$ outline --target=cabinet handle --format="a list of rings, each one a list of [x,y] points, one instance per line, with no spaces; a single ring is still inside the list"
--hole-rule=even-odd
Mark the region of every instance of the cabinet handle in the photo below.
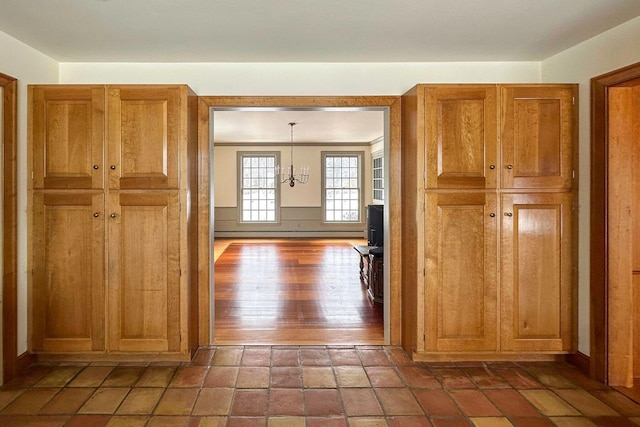
[[[111,213],[110,216],[112,218],[116,218],[116,214],[115,213]]]
[[[510,212],[507,212],[503,214],[508,217],[512,217],[514,215]]]
[[[496,166],[492,164],[493,165],[491,165],[488,167],[492,170],[494,170]]]
[[[98,218],[99,217],[99,213],[97,212],[96,211],[93,215],[93,217]]]
[[[111,170],[115,170],[116,168],[116,166],[115,165],[111,165],[110,168]]]
[[[494,218],[496,216],[495,213],[491,213],[488,215],[492,218]]]
[[[510,164],[505,167],[508,169],[513,169],[513,165]]]
[[[94,163],[93,168],[94,170],[98,170],[99,169],[99,165],[95,164]]]

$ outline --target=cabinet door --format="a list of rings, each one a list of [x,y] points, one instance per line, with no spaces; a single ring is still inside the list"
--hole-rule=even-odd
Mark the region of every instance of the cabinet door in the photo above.
[[[33,276],[32,347],[35,352],[87,352],[104,350],[104,307],[105,303],[104,280],[104,238],[103,195],[92,193],[77,194],[72,192],[44,193],[36,192],[33,197]]]
[[[181,124],[184,120],[181,110],[181,88],[168,86],[114,87],[110,86],[108,90],[108,139],[109,189],[178,189],[178,150],[180,138],[186,138],[185,133],[181,131]]]
[[[485,86],[455,86],[425,87],[426,108],[425,116],[427,178],[426,183],[427,188],[450,189],[454,188],[481,189],[496,187],[498,130],[497,121],[498,116],[497,89],[493,84]]]
[[[502,88],[502,188],[525,188],[534,189],[541,188],[570,189],[572,185],[573,108],[574,91],[571,86],[507,86]]]
[[[427,194],[426,237],[426,325],[426,351],[497,351],[497,232],[496,195],[485,193]]]
[[[35,189],[98,189],[103,187],[103,161],[105,92],[104,87],[82,86],[35,86],[30,88],[31,99],[29,103],[31,110],[30,128],[33,147],[33,184]]]
[[[501,305],[502,324],[501,345],[503,351],[570,351],[572,343],[572,288],[571,227],[572,195],[568,193],[549,193],[545,194],[503,194]]]
[[[117,352],[178,352],[180,348],[180,273],[180,237],[178,192],[163,192],[127,193],[110,193],[108,210],[109,248],[109,350]]]

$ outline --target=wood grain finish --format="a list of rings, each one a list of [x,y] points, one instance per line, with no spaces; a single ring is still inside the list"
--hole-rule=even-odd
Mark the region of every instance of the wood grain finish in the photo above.
[[[105,297],[104,274],[104,221],[103,217],[104,201],[102,193],[81,193],[80,192],[34,193],[33,230],[34,243],[33,264],[33,312],[38,314],[33,319],[32,349],[36,352],[88,352],[104,350],[104,305]]]
[[[215,264],[216,277],[215,298],[215,324],[214,335],[216,344],[255,344],[260,343],[283,344],[380,344],[384,342],[381,305],[371,303],[367,295],[366,288],[359,279],[359,255],[348,241],[293,239],[261,242],[255,241],[247,242],[235,241],[228,245]]]
[[[425,306],[430,308],[426,315],[426,351],[497,351],[497,236],[496,195],[492,193],[431,193],[427,195],[427,204],[425,245],[427,288]]]
[[[502,351],[516,351],[525,352],[546,351],[567,352],[572,350],[572,292],[571,239],[572,193],[549,193],[541,194],[503,194],[502,207],[502,227],[501,318],[502,326],[501,347]]]

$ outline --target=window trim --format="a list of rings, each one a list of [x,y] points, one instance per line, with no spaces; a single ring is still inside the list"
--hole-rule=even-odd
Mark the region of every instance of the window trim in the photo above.
[[[364,199],[364,166],[363,162],[365,151],[321,151],[321,216],[322,214],[321,222],[325,225],[334,225],[339,226],[364,224],[364,210],[365,206]],[[351,156],[356,156],[358,160],[358,180],[359,202],[358,221],[326,221],[326,214],[326,158],[332,156],[340,157]]]
[[[236,200],[237,222],[239,224],[258,224],[265,225],[280,224],[281,220],[280,213],[281,209],[280,190],[280,183],[276,178],[275,182],[275,217],[274,221],[243,221],[243,210],[242,185],[243,173],[242,161],[244,157],[273,156],[276,166],[280,164],[280,151],[237,151],[237,156],[236,177],[237,181],[236,186]]]

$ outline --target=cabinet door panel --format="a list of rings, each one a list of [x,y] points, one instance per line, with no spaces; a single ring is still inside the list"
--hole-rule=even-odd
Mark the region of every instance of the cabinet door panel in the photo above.
[[[547,188],[570,189],[572,184],[572,148],[573,108],[572,104],[573,92],[572,87],[514,87],[508,86],[502,88],[503,111],[502,124],[503,188]]]
[[[111,189],[178,189],[178,154],[179,140],[185,136],[180,133],[181,114],[180,109],[180,87],[146,87],[142,88],[130,87],[109,87],[109,96],[108,134],[109,142],[109,185]]]
[[[569,351],[571,344],[572,306],[571,277],[571,205],[572,197],[570,193],[551,193],[547,194],[521,194],[503,195],[502,260],[502,351]]]
[[[497,347],[497,286],[496,282],[497,260],[497,219],[495,214],[496,194],[471,193],[467,194],[427,194],[426,240],[426,283],[427,289],[426,312],[427,351],[495,351]]]
[[[33,235],[34,239],[33,264],[33,351],[65,352],[94,351],[104,351],[104,241],[103,194],[34,193]]]
[[[97,189],[103,187],[103,161],[105,88],[82,86],[75,87],[63,86],[58,87],[36,86],[31,89],[31,98],[32,115],[31,124],[33,144],[33,155],[34,189]]]
[[[180,281],[179,208],[177,192],[152,193],[112,194],[109,201],[109,282],[110,314],[110,351],[154,352],[159,351],[178,352],[180,348]]]
[[[497,119],[497,90],[495,86],[465,86],[425,87],[426,108],[427,182],[427,188],[473,188],[477,189],[492,188],[496,187]]]

